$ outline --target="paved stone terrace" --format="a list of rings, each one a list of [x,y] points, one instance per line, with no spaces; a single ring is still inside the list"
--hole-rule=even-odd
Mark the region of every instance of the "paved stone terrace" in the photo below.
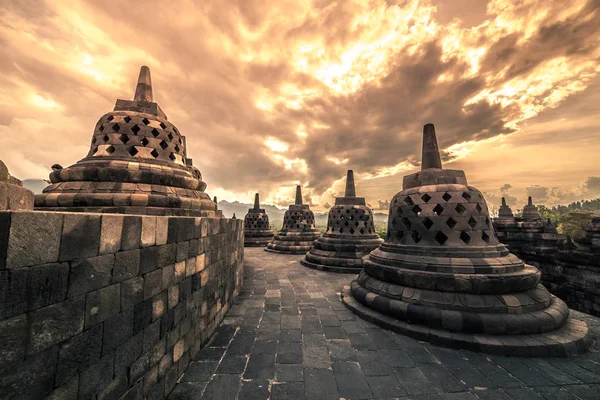
[[[384,330],[359,319],[339,301],[340,289],[351,280],[352,275],[323,272],[303,267],[298,261],[302,256],[266,253],[262,248],[245,248],[245,287],[208,346],[203,349],[182,378],[172,395],[171,400],[193,399],[228,400],[372,399],[475,400],[527,400],[531,399],[564,400],[577,399],[600,400],[600,346],[597,342],[587,356],[568,359],[516,359],[441,348]],[[578,314],[586,320],[600,339],[600,319]]]

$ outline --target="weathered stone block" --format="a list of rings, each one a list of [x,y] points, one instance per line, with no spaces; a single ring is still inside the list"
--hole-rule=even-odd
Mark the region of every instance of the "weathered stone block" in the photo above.
[[[144,278],[138,276],[131,279],[121,282],[121,310],[123,311],[129,309],[133,307],[139,303],[144,300]]]
[[[12,212],[10,215],[10,229],[9,238],[6,250],[6,268],[12,269],[48,263],[58,262],[64,214],[44,212]]]
[[[156,270],[144,275],[144,301],[150,298],[161,291],[162,279],[162,270]]]
[[[143,348],[143,332],[139,333],[117,348],[115,354],[115,375],[117,376],[122,375],[127,376],[127,370],[133,363],[136,360],[141,356]]]
[[[167,309],[167,298],[168,298],[167,294],[167,290],[164,290],[156,295],[152,298],[153,304],[152,319],[153,321],[161,317],[166,313]]]
[[[94,396],[112,381],[114,368],[114,362],[115,354],[113,353],[104,357],[101,360],[82,372],[80,376],[80,392],[79,394],[81,398],[90,398]]]
[[[2,360],[2,370],[7,369],[19,363],[24,359],[26,350],[26,342],[28,335],[28,325],[27,316],[24,314],[11,318],[0,321],[0,360]]]
[[[185,261],[185,277],[189,277],[196,273],[196,257],[192,257],[194,258],[190,258]]]
[[[187,259],[189,255],[189,242],[180,242],[178,243],[177,244],[177,252],[176,261],[179,262],[183,261]]]
[[[120,284],[115,284],[107,287],[87,294],[86,299],[85,328],[88,328],[109,318],[119,313],[120,309]]]
[[[152,320],[152,299],[148,299],[138,304],[134,307],[134,333],[142,331]]]
[[[125,216],[123,223],[123,229],[122,242],[121,246],[122,250],[130,250],[137,249],[141,247],[141,241],[142,221],[141,217],[137,216]]]
[[[185,273],[186,269],[186,265],[184,260],[175,264],[174,283],[178,283],[184,279],[186,275]]]
[[[169,217],[156,217],[156,229],[155,233],[156,245],[162,245],[167,244]]]
[[[118,375],[105,387],[98,393],[98,400],[106,400],[119,399],[126,393],[128,386],[127,377],[124,373],[123,375]]]
[[[18,368],[9,369],[0,374],[0,392],[4,398],[11,399],[40,399],[53,388],[58,349],[55,345],[54,347],[33,356],[21,363]]]
[[[99,253],[99,249],[101,229],[101,216],[92,214],[80,213],[70,213],[64,215],[64,223],[60,248],[60,252],[59,261],[69,261],[74,259],[96,257]]]
[[[103,325],[98,325],[78,335],[73,337],[60,345],[58,358],[58,362],[56,376],[56,385],[62,385],[68,382],[71,378],[90,366],[101,358]]]
[[[155,246],[156,240],[157,217],[142,217],[141,240],[141,246],[144,247]]]
[[[169,244],[158,247],[157,261],[157,267],[162,268],[168,265],[174,264],[176,261],[176,255],[177,249],[176,244]]]
[[[103,214],[101,222],[101,236],[100,241],[99,254],[109,254],[118,252],[121,248],[122,235],[124,216],[120,215],[113,215]]]
[[[44,350],[73,336],[81,332],[84,326],[83,324],[85,305],[85,299],[82,295],[81,297],[64,301],[41,309],[28,314],[31,325],[29,335],[27,355],[30,356]]]
[[[69,380],[68,382],[63,385],[58,387],[51,392],[44,400],[77,400],[79,392],[79,376],[77,375]]]
[[[110,283],[113,266],[115,258],[113,254],[109,254],[101,256],[76,260],[70,262],[70,272],[68,296],[70,298],[85,294],[106,286]]]
[[[158,320],[153,322],[144,328],[144,333],[143,352],[147,352],[159,341],[160,337],[160,320]]]
[[[108,319],[104,323],[103,345],[102,354],[105,355],[113,349],[126,341],[133,336],[134,316],[134,312],[133,308],[128,310]]]
[[[120,282],[134,277],[138,275],[139,270],[140,266],[140,249],[134,249],[136,250],[124,251],[116,253],[116,258],[111,283]]]
[[[158,259],[157,261],[158,253],[158,246],[153,246],[151,247],[143,248],[140,252],[140,268],[139,273],[144,274],[150,272],[154,270],[158,267]]]

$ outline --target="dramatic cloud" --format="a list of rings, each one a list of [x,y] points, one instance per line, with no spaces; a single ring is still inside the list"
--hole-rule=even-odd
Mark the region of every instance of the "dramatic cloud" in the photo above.
[[[600,177],[592,176],[593,177],[588,177],[585,183],[584,184],[585,189],[591,193],[596,194],[600,194]]]
[[[113,107],[116,98],[132,98],[139,65],[151,67],[156,100],[187,139],[188,153],[207,181],[209,194],[223,199],[251,202],[257,190],[263,203],[285,206],[293,202],[295,184],[303,184],[305,201],[316,207],[328,206],[339,192],[348,167],[355,170],[362,196],[386,211],[392,195],[401,189],[401,176],[418,168],[422,124],[436,122],[444,161],[467,170],[472,183],[494,196],[511,190],[533,190],[536,203],[569,196],[569,183],[598,173],[597,159],[580,154],[574,168],[550,168],[561,161],[548,156],[570,147],[598,153],[598,122],[582,112],[582,107],[569,106],[570,99],[597,95],[600,49],[600,3],[595,0],[572,2],[517,0],[467,1],[437,0],[286,0],[246,0],[190,2],[185,0],[132,2],[123,0],[38,2],[22,0],[0,5],[0,132],[0,156],[17,177],[45,179],[52,164],[70,165],[87,154],[91,133],[98,118]],[[588,192],[600,192],[598,181],[587,181]],[[500,163],[499,158],[518,154],[521,159]],[[482,168],[483,162],[498,168]],[[580,98],[580,104],[594,104]]]

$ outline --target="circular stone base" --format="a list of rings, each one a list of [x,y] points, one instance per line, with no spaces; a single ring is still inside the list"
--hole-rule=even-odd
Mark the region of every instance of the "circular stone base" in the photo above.
[[[277,248],[265,248],[264,250],[268,252],[283,254],[304,254],[310,250],[310,246],[289,246],[285,247],[281,246],[277,246]]]
[[[305,266],[314,269],[330,272],[340,273],[353,274],[357,274],[363,269],[360,267],[356,268],[349,267],[335,266],[318,264],[307,261],[305,257],[304,259],[300,260],[300,263]]]
[[[249,240],[251,241],[245,240],[244,243],[244,247],[266,247],[270,240],[261,241],[255,240]]]
[[[592,338],[591,333],[585,323],[571,316],[563,326],[553,331],[541,334],[521,335],[487,335],[460,333],[456,333],[404,322],[380,313],[359,303],[352,295],[349,284],[342,289],[341,297],[343,304],[353,312],[367,321],[389,330],[423,341],[442,346],[490,354],[519,357],[566,357],[585,353],[592,345]]]

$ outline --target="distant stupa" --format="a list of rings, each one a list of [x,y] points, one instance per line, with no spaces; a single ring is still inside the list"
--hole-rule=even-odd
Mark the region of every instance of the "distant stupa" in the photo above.
[[[260,208],[259,193],[255,193],[254,207],[249,209],[247,214],[244,219],[244,246],[249,247],[263,247],[273,240],[274,234],[269,223],[269,219],[265,209]]]

